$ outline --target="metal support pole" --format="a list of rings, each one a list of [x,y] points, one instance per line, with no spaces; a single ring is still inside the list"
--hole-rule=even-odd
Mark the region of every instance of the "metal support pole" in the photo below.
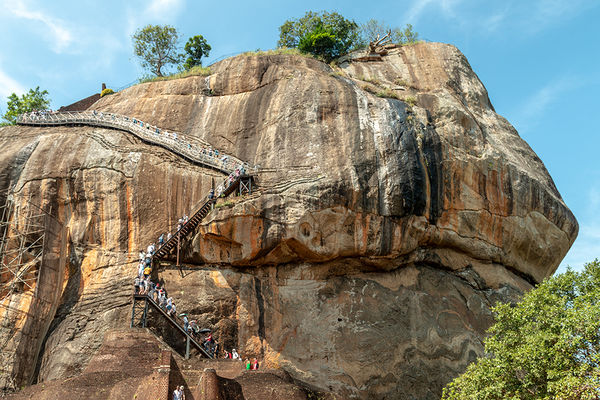
[[[179,230],[177,234],[178,235],[177,240],[177,253],[176,266],[179,267],[180,248],[180,242],[181,234],[181,230]]]
[[[132,328],[134,327],[135,313],[136,305],[136,301],[137,301],[135,297],[133,299],[133,303],[131,319],[130,328]]]
[[[142,319],[142,327],[145,328],[146,328],[146,322],[148,307],[148,302],[146,297],[144,300],[144,309]]]
[[[185,359],[189,359],[190,355],[190,340],[189,336],[186,335],[186,350]]]

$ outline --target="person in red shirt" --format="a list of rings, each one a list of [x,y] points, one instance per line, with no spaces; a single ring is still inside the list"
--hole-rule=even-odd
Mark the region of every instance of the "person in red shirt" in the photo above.
[[[259,366],[258,360],[255,357],[252,362],[251,369],[254,370],[258,370]]]

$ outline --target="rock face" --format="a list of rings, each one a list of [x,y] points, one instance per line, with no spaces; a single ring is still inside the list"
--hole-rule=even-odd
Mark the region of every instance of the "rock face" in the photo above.
[[[191,134],[230,154],[261,167],[256,179],[259,189],[250,196],[222,200],[182,249],[187,273],[168,268],[158,272],[181,309],[215,329],[226,348],[235,347],[250,356],[261,356],[267,365],[282,366],[294,378],[345,397],[426,399],[439,397],[442,387],[482,352],[482,336],[491,322],[490,306],[497,301],[513,301],[534,283],[553,273],[577,235],[578,226],[540,160],[506,120],[495,113],[485,89],[462,54],[450,45],[431,43],[391,49],[381,62],[344,62],[334,68],[313,59],[290,55],[238,56],[213,65],[211,76],[142,84],[101,99],[91,108],[128,115],[167,129]],[[53,206],[68,233],[68,261],[58,310],[43,340],[37,368],[15,369],[12,357],[3,362],[19,384],[71,376],[82,370],[107,329],[128,324],[130,286],[137,253],[201,199],[219,173],[190,164],[162,149],[142,143],[123,132],[87,127],[26,128],[0,127],[0,184]],[[0,344],[19,340],[3,329]],[[7,312],[3,324],[12,324],[19,318]],[[9,385],[9,373],[3,374],[3,385]]]

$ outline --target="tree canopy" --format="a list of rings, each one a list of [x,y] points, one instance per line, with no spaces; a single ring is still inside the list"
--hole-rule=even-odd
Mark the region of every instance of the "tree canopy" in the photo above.
[[[47,109],[50,104],[49,93],[45,90],[40,90],[39,85],[35,89],[31,89],[20,97],[17,94],[13,93],[8,97],[7,106],[7,110],[3,117],[8,124],[15,124],[17,116],[23,113],[39,110]]]
[[[348,20],[338,13],[325,11],[318,13],[309,10],[302,18],[293,20],[287,20],[280,27],[280,37],[278,43],[278,47],[298,48],[301,50],[322,56],[328,59],[334,58],[346,53],[353,48],[359,43],[359,26],[352,20]]]
[[[600,262],[596,260],[587,264],[582,272],[569,271],[550,278],[526,294],[518,305],[500,304],[495,306],[496,322],[489,330],[490,335],[485,341],[486,356],[469,366],[464,374],[453,381],[444,390],[443,399],[449,400],[468,399],[544,399],[585,400],[600,399]]]
[[[418,42],[418,33],[413,30],[413,26],[411,24],[407,24],[404,29],[397,28],[392,28],[384,22],[376,19],[371,19],[360,26],[360,42],[361,46],[367,46],[371,42],[376,41],[378,37],[381,38],[385,36],[389,32],[391,32],[390,39],[392,43],[403,44],[412,44]]]
[[[184,49],[188,56],[183,66],[185,70],[186,69],[190,69],[195,66],[201,66],[202,64],[201,57],[208,57],[211,49],[211,47],[202,35],[197,35],[190,38],[185,45]]]
[[[183,55],[179,53],[179,35],[177,31],[174,27],[167,25],[163,26],[157,25],[148,25],[136,31],[132,38],[134,49],[134,53],[140,60],[142,67],[149,70],[154,74],[158,76],[163,76],[163,68],[172,65],[179,64],[183,59]]]

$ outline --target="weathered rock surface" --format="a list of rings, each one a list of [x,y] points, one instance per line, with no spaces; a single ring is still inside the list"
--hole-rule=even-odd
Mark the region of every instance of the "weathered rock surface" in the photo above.
[[[494,112],[485,89],[462,54],[450,45],[428,43],[391,50],[382,62],[345,62],[335,69],[313,59],[286,55],[233,57],[214,65],[211,76],[142,84],[101,99],[93,108],[129,115],[167,129],[180,131],[208,141],[215,147],[261,167],[257,180],[259,191],[248,197],[223,200],[183,248],[184,259],[192,268],[183,276],[171,268],[160,272],[180,308],[215,329],[227,347],[234,346],[247,355],[264,357],[265,364],[284,367],[294,378],[347,397],[376,398],[437,398],[442,386],[482,352],[481,338],[491,321],[490,304],[513,300],[534,283],[552,274],[577,235],[577,223],[560,196],[541,161],[507,121]],[[130,283],[135,265],[135,254],[191,208],[207,192],[218,173],[188,163],[162,149],[140,142],[123,132],[87,127],[32,128],[0,127],[0,189],[16,184],[16,192],[52,206],[68,233],[68,262],[59,306],[39,356],[39,368],[14,368],[15,359],[3,357],[2,385],[8,385],[11,372],[20,384],[70,376],[83,369],[107,329],[128,324]],[[1,330],[0,344],[18,340],[7,330]],[[6,312],[3,323],[6,327],[23,318]],[[378,97],[373,92],[402,99]]]

